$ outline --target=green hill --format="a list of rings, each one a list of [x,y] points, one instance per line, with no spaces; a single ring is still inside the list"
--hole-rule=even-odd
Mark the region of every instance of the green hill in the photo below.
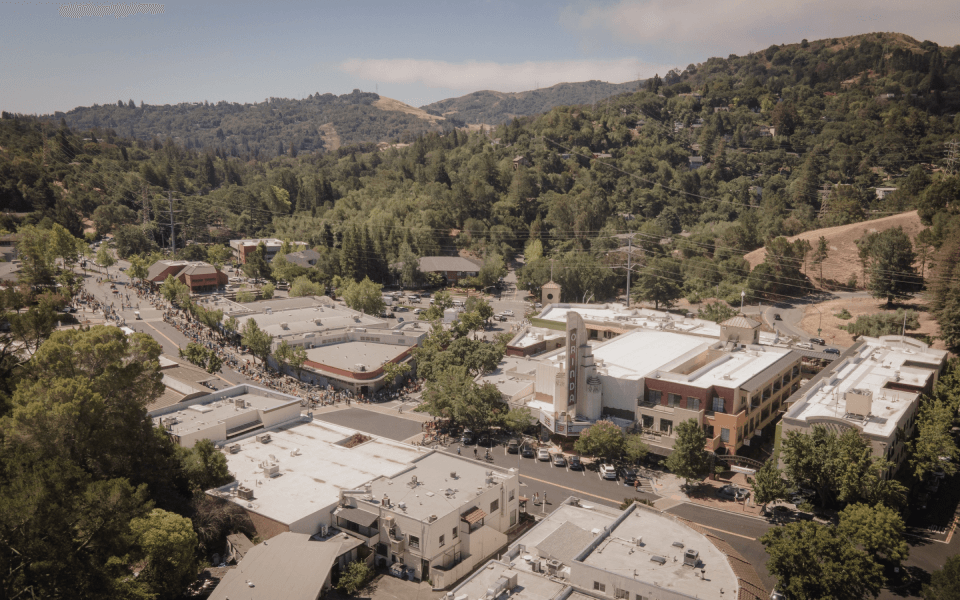
[[[595,80],[585,82],[571,83],[562,83],[546,88],[516,93],[509,93],[487,90],[474,92],[460,97],[447,99],[423,106],[422,109],[436,115],[457,119],[472,124],[497,125],[519,116],[526,116],[544,113],[557,106],[587,104],[603,100],[614,95],[638,90],[640,82],[635,81],[619,84],[612,84]]]

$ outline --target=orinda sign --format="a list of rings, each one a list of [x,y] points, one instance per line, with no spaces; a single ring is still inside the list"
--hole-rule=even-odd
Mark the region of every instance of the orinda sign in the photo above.
[[[567,403],[568,407],[576,405],[577,401],[579,372],[578,347],[578,332],[575,328],[569,330],[567,334],[567,392],[568,398]]]

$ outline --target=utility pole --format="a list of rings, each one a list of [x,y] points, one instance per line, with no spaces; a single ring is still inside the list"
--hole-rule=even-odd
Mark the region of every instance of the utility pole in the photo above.
[[[630,307],[630,296],[631,274],[632,243],[632,237],[628,239],[627,273],[626,298],[626,308],[629,309]]]
[[[147,187],[145,182],[142,187],[142,196],[143,216],[143,220],[144,224],[148,223],[150,219],[149,209],[150,208],[147,196]]]
[[[171,259],[175,258],[176,245],[175,238],[175,228],[174,215],[173,204],[172,191],[168,190],[168,196],[170,209],[171,249]]]
[[[947,154],[946,162],[947,166],[947,171],[950,175],[955,173],[955,166],[958,159],[958,148],[960,148],[960,142],[955,138],[950,141],[945,143],[947,150],[946,154]]]

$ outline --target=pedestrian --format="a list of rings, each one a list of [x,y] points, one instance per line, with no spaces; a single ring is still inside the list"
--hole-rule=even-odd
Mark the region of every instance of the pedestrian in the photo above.
[[[539,498],[538,493],[535,492],[534,495],[534,505],[536,505],[538,504],[538,500]]]
[[[475,458],[479,457],[478,456],[478,452],[476,448],[474,450]]]
[[[461,455],[461,448],[459,445],[457,451],[458,456]]]

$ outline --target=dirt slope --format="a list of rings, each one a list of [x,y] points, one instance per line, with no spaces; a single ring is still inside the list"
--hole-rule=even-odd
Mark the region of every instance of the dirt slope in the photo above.
[[[916,210],[896,215],[849,225],[813,230],[788,238],[789,240],[804,239],[810,242],[811,248],[815,249],[820,236],[824,236],[828,242],[828,257],[823,264],[823,279],[845,285],[852,276],[856,274],[861,285],[861,269],[855,241],[868,233],[884,230],[901,226],[912,240],[923,228]],[[764,261],[765,249],[761,248],[744,255],[752,268]],[[812,266],[808,255],[808,265],[810,278],[816,283],[819,276],[819,267]]]
[[[381,96],[379,99],[373,102],[373,106],[385,111],[397,111],[412,115],[424,120],[436,123],[445,119],[432,115],[421,109],[406,104],[397,100]]]

